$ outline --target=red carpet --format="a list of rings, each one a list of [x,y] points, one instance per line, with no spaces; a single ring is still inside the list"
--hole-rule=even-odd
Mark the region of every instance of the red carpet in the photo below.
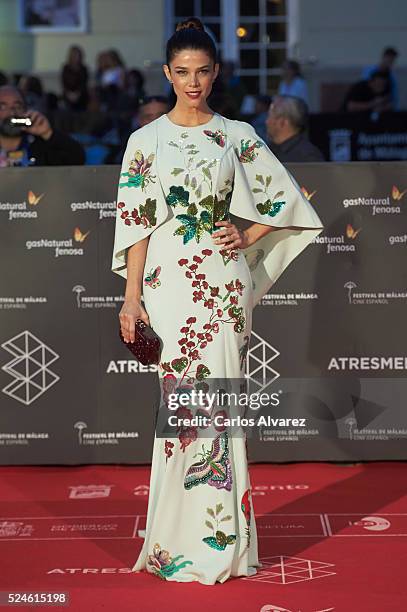
[[[109,610],[116,612],[162,610],[180,611],[321,612],[405,612],[407,608],[407,464],[402,462],[379,462],[345,466],[323,463],[252,465],[250,469],[258,528],[260,556],[264,566],[258,575],[250,579],[236,578],[222,584],[207,586],[196,583],[169,583],[152,576],[130,572],[142,542],[137,532],[145,526],[149,471],[147,467],[100,466],[70,467],[0,467],[0,538],[1,554],[0,591],[68,592],[70,598],[69,611]],[[49,610],[55,607],[37,605],[24,607]]]

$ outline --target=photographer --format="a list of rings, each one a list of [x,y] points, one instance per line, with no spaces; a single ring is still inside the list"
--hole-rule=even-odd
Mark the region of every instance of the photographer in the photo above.
[[[52,128],[46,116],[37,111],[27,110],[23,94],[16,88],[8,85],[0,87],[0,167],[19,166],[32,166],[80,165],[85,163],[85,154],[81,145],[70,137],[57,130]],[[10,123],[12,118],[30,118],[31,125],[18,125]]]

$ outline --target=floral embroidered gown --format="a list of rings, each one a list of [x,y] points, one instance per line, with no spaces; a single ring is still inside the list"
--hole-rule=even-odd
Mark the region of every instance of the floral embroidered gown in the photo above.
[[[251,332],[252,309],[290,263],[322,230],[322,223],[311,205],[302,194],[297,183],[248,124],[214,114],[207,124],[187,128],[176,125],[165,115],[130,135],[119,178],[112,271],[126,278],[126,254],[130,246],[149,235],[149,240],[143,277],[143,300],[153,328],[162,340],[159,380],[165,393],[179,383],[197,387],[210,379],[238,379],[244,377],[245,360]],[[229,577],[253,575],[259,566],[256,528],[248,467],[245,436],[229,435],[227,430],[213,430],[212,437],[198,427],[180,426],[173,437],[155,436],[154,442],[145,540],[132,571],[145,570],[163,579],[183,582],[196,581],[205,584],[226,581]],[[236,249],[230,253],[212,241],[211,234],[218,229],[216,221],[230,218],[229,213],[250,221],[282,228],[270,233],[245,250]],[[187,406],[175,411],[179,416],[191,416],[192,410]]]

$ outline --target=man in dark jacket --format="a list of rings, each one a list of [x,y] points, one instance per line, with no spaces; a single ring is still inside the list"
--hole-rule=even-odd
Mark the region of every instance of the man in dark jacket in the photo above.
[[[27,110],[23,94],[16,88],[8,85],[0,87],[0,167],[19,166],[33,166],[80,165],[85,163],[85,153],[81,145],[69,136],[57,130],[52,128],[46,116],[37,111]],[[5,129],[6,120],[12,117],[29,117],[33,125],[21,127],[21,134],[10,135],[9,130]]]
[[[302,99],[292,96],[279,95],[274,97],[270,106],[266,122],[270,148],[272,151],[282,163],[295,162],[314,162],[325,161],[324,157],[319,149],[310,142],[305,133],[308,117],[308,111],[306,103]]]

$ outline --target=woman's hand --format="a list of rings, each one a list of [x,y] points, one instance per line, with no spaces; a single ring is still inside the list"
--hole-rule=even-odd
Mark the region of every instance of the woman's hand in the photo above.
[[[237,248],[244,249],[250,245],[246,231],[238,229],[235,225],[228,221],[218,221],[214,224],[217,226],[222,226],[225,228],[217,231],[212,234],[212,238],[214,239],[214,244],[219,245],[224,245],[225,250],[229,250]]]
[[[119,315],[121,329],[125,342],[134,342],[135,338],[135,324],[137,319],[140,319],[149,326],[149,316],[139,300],[135,299],[126,299],[124,302]]]

